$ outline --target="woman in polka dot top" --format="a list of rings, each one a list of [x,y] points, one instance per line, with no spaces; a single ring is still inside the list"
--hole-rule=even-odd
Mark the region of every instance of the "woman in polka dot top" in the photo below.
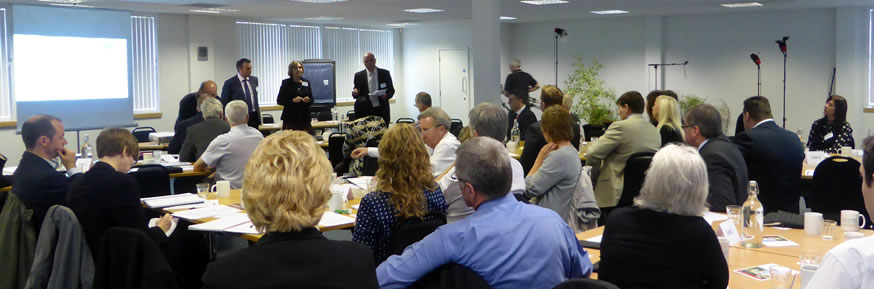
[[[379,168],[374,179],[376,190],[367,194],[361,201],[353,234],[353,241],[367,245],[371,250],[377,265],[388,257],[387,248],[392,228],[399,219],[414,217],[422,218],[429,212],[437,212],[446,215],[447,206],[442,192],[432,177],[428,152],[423,141],[412,124],[398,124],[387,130],[379,145]]]
[[[854,132],[846,120],[847,106],[847,102],[845,98],[839,95],[834,95],[829,97],[824,108],[824,117],[815,121],[812,125],[808,139],[807,145],[810,151],[825,151],[829,153],[837,153],[841,147],[850,147],[855,148],[855,142],[852,133]]]

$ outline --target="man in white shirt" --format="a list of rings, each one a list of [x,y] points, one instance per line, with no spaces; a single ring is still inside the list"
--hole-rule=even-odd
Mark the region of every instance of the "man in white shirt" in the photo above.
[[[451,124],[450,118],[443,110],[438,107],[430,107],[418,116],[419,126],[419,130],[430,154],[430,162],[432,170],[432,176],[436,177],[449,167],[455,160],[455,153],[460,144],[456,137],[448,131]],[[351,153],[351,157],[356,158],[362,157],[365,155],[378,158],[379,154],[377,148],[357,148]]]
[[[235,100],[228,103],[225,109],[225,114],[231,127],[229,132],[218,136],[210,143],[206,150],[194,164],[194,171],[205,171],[215,169],[216,173],[216,180],[228,180],[232,189],[237,189],[242,187],[245,166],[251,155],[263,138],[261,132],[254,128],[248,126],[249,116],[247,104],[241,100]]]
[[[469,116],[472,137],[489,137],[503,143],[506,135],[507,115],[502,108],[494,104],[485,102],[476,106],[470,111]],[[475,210],[464,202],[455,172],[455,162],[447,170],[437,177],[437,181],[443,193],[448,206],[447,215],[447,222],[452,223],[463,219],[474,212]],[[509,158],[512,171],[512,181],[509,193],[516,195],[520,195],[524,192],[526,187],[522,165],[515,159]]]
[[[830,250],[823,259],[821,265],[806,287],[807,288],[851,289],[874,288],[874,235],[862,238],[846,241]],[[869,216],[874,214],[874,137],[869,136],[863,140],[862,147],[864,151],[862,164],[859,169],[863,177],[862,188],[862,194]]]

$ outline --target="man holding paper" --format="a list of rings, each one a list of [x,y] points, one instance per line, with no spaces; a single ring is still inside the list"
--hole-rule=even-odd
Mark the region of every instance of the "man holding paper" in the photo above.
[[[356,73],[353,80],[354,85],[352,95],[358,101],[369,102],[373,110],[372,114],[382,116],[386,123],[391,123],[389,101],[393,96],[395,91],[390,73],[388,70],[376,67],[376,60],[373,53],[368,52],[363,55],[363,61],[365,69]]]

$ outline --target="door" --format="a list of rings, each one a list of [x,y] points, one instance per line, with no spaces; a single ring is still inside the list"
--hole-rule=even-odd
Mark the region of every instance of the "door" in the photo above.
[[[468,121],[467,117],[471,107],[471,102],[469,86],[469,71],[468,48],[462,49],[439,49],[439,101],[434,101],[434,104],[440,106],[451,118],[460,119],[467,125]]]

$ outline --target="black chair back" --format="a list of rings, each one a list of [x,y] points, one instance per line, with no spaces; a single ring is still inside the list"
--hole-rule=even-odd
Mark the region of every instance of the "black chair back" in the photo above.
[[[411,124],[415,123],[415,120],[411,118],[398,118],[396,121],[397,124],[405,123],[409,123]]]
[[[442,266],[432,271],[408,287],[408,289],[441,289],[445,288],[450,289],[458,288],[475,289],[487,289],[491,288],[487,282],[479,275],[466,267],[455,263],[450,263]]]
[[[553,289],[618,289],[620,288],[606,281],[590,279],[586,278],[580,278],[578,279],[570,279],[556,285]]]
[[[113,227],[106,231],[100,241],[99,253],[96,254],[93,289],[123,288],[139,288],[143,289],[156,288],[178,288],[175,275],[158,245],[141,230],[123,227]]]
[[[618,203],[616,207],[628,207],[633,205],[634,198],[638,196],[644,180],[646,172],[651,162],[655,152],[640,152],[630,156],[626,163],[624,171],[624,177],[623,190]]]
[[[275,123],[275,119],[274,118],[271,114],[262,114],[262,122],[265,124],[271,124]]]
[[[850,158],[837,156],[828,158],[819,163],[815,169],[812,182],[813,184],[813,191],[808,197],[807,204],[813,211],[822,213],[824,218],[834,220],[840,221],[840,210],[855,210],[866,216],[866,224],[870,224],[870,219],[865,208],[864,200],[862,195],[861,188],[862,177],[858,174],[860,163],[854,159]]]
[[[376,173],[379,167],[378,158],[373,158],[366,155],[363,159],[363,166],[361,170],[361,176],[375,176]],[[365,147],[378,147],[379,143],[379,139],[371,138],[366,143]]]
[[[592,136],[593,137],[598,137],[602,136],[605,132],[609,125],[605,124],[604,125],[600,125],[584,124],[583,126],[583,130],[585,141],[591,141]]]
[[[403,218],[398,220],[393,226],[387,247],[387,252],[391,255],[400,255],[407,246],[419,241],[442,225],[446,224],[446,216],[439,212],[432,211],[426,214],[422,219],[416,218]],[[385,260],[376,260],[378,264]]]
[[[152,127],[136,127],[132,132],[132,133],[138,141],[139,142],[149,142],[149,134],[157,131]]]
[[[355,111],[353,110],[349,110],[351,111],[347,111],[346,116],[347,120],[354,120],[356,119],[355,115]]]
[[[463,122],[459,119],[451,119],[451,124],[449,130],[454,136],[458,137],[462,128],[463,128]]]
[[[339,163],[343,161],[343,153],[342,151],[346,136],[345,133],[333,133],[329,136],[328,143],[328,156],[331,162],[333,168]]]
[[[169,195],[170,193],[170,185],[169,172],[167,168],[158,164],[149,164],[147,165],[136,166],[137,170],[134,172],[128,173],[136,178],[139,186],[140,194],[141,198]]]

